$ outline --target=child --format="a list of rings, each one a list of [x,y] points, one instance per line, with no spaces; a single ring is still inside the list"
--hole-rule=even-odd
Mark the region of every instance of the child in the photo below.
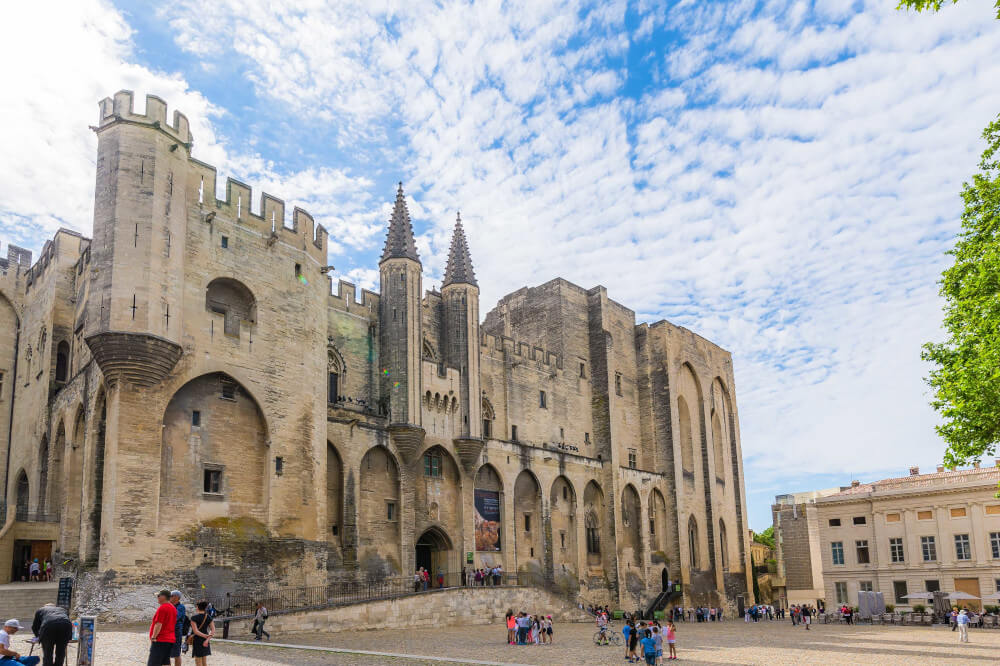
[[[668,621],[667,624],[666,637],[668,645],[669,651],[668,659],[673,660],[677,659],[675,644],[676,637],[675,630],[675,626],[672,621]]]
[[[643,634],[644,636],[641,640],[641,646],[645,662],[649,666],[655,666],[656,660],[656,643],[650,631],[646,630]]]
[[[625,655],[625,659],[630,663],[632,663],[632,659],[630,641],[631,634],[633,628],[630,621],[628,621],[623,624],[622,632],[624,637]]]
[[[546,618],[546,626],[545,631],[546,631],[548,643],[551,645],[553,641],[553,622],[550,614]]]
[[[508,644],[513,645],[515,641],[516,625],[516,619],[511,608],[507,613],[506,619]]]
[[[654,623],[653,630],[652,628],[654,642],[656,647],[656,664],[658,665],[662,664],[663,648],[663,635],[659,623]]]

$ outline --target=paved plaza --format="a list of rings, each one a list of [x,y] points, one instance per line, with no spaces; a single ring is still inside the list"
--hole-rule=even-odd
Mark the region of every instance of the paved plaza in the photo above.
[[[997,663],[1000,646],[1000,631],[972,630],[969,644],[961,645],[949,628],[888,627],[816,625],[808,632],[785,621],[750,624],[731,622],[719,624],[681,623],[678,627],[679,661],[702,664],[810,664],[914,664]],[[350,652],[338,653],[250,644],[216,643],[210,666],[263,666],[267,664],[337,665],[356,664],[367,666],[457,663],[484,663],[545,665],[625,663],[621,648],[595,646],[591,640],[594,630],[590,624],[557,625],[554,645],[513,647],[505,645],[506,629],[500,625],[394,630],[362,630],[332,634],[289,634],[272,637],[274,643],[388,653],[396,656],[381,656]],[[144,664],[147,641],[138,629],[106,629],[99,635],[100,664]]]

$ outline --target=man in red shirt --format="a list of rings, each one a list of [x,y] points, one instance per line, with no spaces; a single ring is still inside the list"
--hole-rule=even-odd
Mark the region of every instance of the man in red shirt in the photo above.
[[[147,666],[169,666],[171,649],[175,642],[175,626],[177,618],[177,610],[169,601],[169,590],[162,590],[157,594],[157,599],[160,604],[153,617],[149,635],[151,643]]]

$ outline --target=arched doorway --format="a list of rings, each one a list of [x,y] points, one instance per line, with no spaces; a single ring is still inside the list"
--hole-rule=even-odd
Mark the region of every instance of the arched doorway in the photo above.
[[[661,573],[661,583],[662,591],[667,592],[669,588],[669,575],[667,567],[663,567]]]
[[[431,586],[438,586],[438,574],[448,574],[452,547],[451,541],[445,532],[437,527],[430,527],[417,540],[415,546],[415,564],[416,570],[422,568],[430,572]]]

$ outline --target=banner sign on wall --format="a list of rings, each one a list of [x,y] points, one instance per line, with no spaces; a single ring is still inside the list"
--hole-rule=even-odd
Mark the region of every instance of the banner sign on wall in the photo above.
[[[501,550],[501,542],[500,527],[501,523],[500,512],[500,493],[496,491],[474,489],[475,517],[475,543],[477,551],[486,551],[495,552]]]

